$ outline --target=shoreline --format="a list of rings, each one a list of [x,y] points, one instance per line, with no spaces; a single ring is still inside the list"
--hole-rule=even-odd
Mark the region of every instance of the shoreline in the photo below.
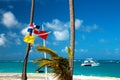
[[[74,79],[72,80],[120,80],[120,78],[105,76],[107,77],[99,76],[90,76],[78,75],[74,75],[73,77]],[[21,73],[0,73],[0,80],[21,80]],[[45,73],[27,73],[28,80],[45,80],[46,76]],[[52,73],[48,73],[47,76],[48,76],[48,80],[58,80],[56,79],[55,79]]]

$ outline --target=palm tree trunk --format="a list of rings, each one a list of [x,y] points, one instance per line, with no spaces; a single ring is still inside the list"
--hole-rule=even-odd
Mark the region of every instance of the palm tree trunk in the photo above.
[[[27,70],[27,64],[29,52],[31,48],[31,44],[29,43],[28,43],[26,48],[26,52],[24,60],[23,69],[22,73],[21,80],[27,80],[27,76],[26,72]],[[31,13],[30,20],[30,24],[34,23],[33,22],[34,10],[34,0],[32,0]],[[30,32],[29,34],[31,37],[32,33],[32,32]]]
[[[70,30],[71,28],[70,33],[70,39],[71,37],[70,41],[71,39],[70,44],[72,55],[72,56],[70,60],[70,67],[71,73],[70,78],[71,76],[70,80],[73,80],[73,72],[74,58],[74,53],[75,39],[75,25],[74,12],[74,0],[69,0],[69,4],[70,12]]]

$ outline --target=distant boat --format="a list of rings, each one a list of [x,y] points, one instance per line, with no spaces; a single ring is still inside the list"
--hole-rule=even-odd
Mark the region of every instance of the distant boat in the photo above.
[[[44,71],[43,70],[39,70],[42,68],[38,68],[36,71],[36,73],[44,73]]]
[[[99,66],[99,63],[94,61],[93,58],[88,58],[86,59],[85,59],[83,63],[82,62],[81,66]]]
[[[44,73],[44,71],[42,70],[36,70],[37,73]]]

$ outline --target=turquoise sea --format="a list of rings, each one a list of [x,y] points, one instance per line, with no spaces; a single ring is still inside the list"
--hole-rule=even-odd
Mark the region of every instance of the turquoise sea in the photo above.
[[[88,66],[84,67],[86,66],[81,66],[79,65],[83,62],[82,61],[76,60],[74,62],[74,75],[78,75],[93,76],[105,76],[112,77],[116,77],[120,78],[120,61],[118,60],[100,60],[96,61],[100,63],[100,64],[101,65],[92,67]],[[16,73],[20,73],[22,72],[23,62],[19,61],[0,61],[0,73],[4,73],[8,72],[7,73],[11,72],[14,73],[12,72]],[[37,64],[36,64],[31,61],[28,62],[27,72],[30,73],[35,73],[35,71],[37,68]]]

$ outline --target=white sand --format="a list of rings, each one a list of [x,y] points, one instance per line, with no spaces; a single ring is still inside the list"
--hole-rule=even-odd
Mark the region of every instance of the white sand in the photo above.
[[[74,80],[120,80],[120,78],[114,78],[114,77],[96,77],[96,76],[76,76],[76,75],[73,78],[74,78]],[[21,73],[0,73],[0,80],[21,80]],[[40,73],[27,73],[28,80],[46,80],[46,75],[45,74],[40,74]],[[48,80],[58,80],[53,77],[53,75],[52,74],[48,74]],[[54,78],[54,79],[53,78]]]

